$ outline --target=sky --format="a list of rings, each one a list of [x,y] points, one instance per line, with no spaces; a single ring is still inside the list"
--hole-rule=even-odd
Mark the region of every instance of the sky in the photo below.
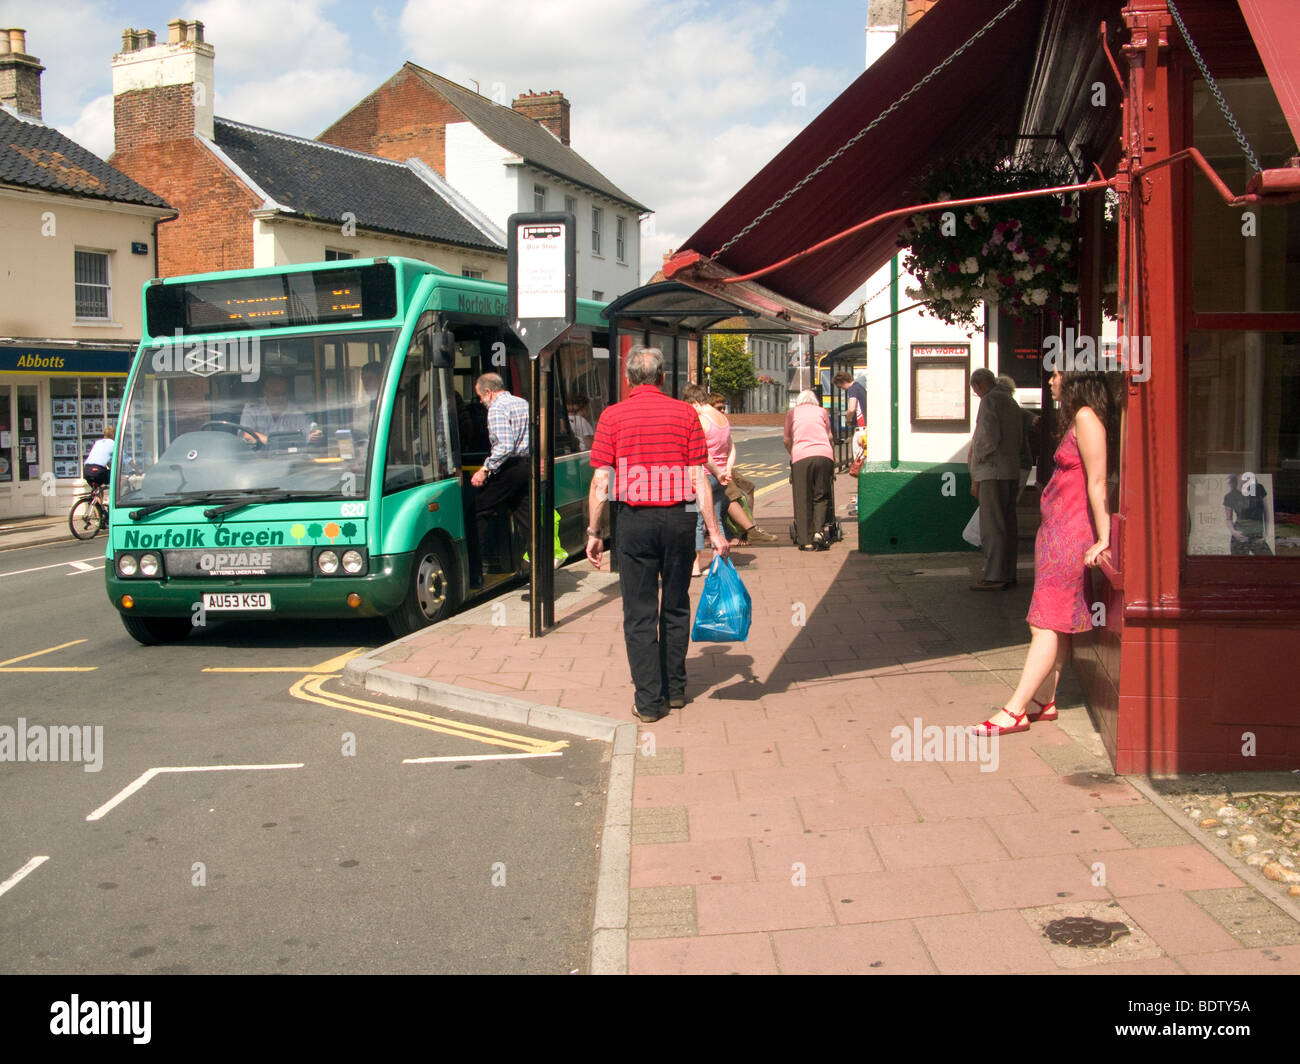
[[[198,19],[215,51],[215,109],[217,116],[313,138],[409,61],[506,102],[525,91],[561,90],[571,102],[571,146],[628,194],[657,212],[642,230],[642,282],[658,268],[664,252],[679,246],[860,73],[864,63],[867,0],[528,0],[173,0],[0,0],[0,26],[27,30],[27,51],[42,61],[43,120],[102,157],[112,153],[111,56],[120,50],[123,28],[152,29],[163,42],[171,18]]]

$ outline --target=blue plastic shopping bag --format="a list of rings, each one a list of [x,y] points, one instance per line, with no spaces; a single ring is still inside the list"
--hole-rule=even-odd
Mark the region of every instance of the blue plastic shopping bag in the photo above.
[[[718,556],[714,560],[703,586],[692,631],[692,640],[699,642],[715,642],[746,641],[752,613],[750,596],[729,558]]]

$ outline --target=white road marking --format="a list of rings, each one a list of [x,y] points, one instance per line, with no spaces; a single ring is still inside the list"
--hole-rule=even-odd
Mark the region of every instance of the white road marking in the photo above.
[[[4,894],[42,864],[49,860],[49,856],[36,856],[31,859],[20,869],[0,884],[0,895]]]
[[[404,759],[402,764],[416,764],[479,761],[521,759],[544,757],[558,757],[563,755],[559,752],[539,753],[498,754],[484,755],[469,755],[457,757],[447,756]]]
[[[111,799],[99,807],[86,817],[86,821],[97,821],[126,799],[141,789],[157,775],[169,773],[186,773],[255,770],[295,769],[304,767],[304,763],[287,764],[195,766],[167,767],[157,767],[149,769]]]
[[[79,573],[81,572],[102,571],[104,566],[95,567],[82,561],[73,561],[66,563]],[[77,575],[75,573],[66,575]]]
[[[19,575],[43,570],[68,566],[75,566],[93,561],[103,561],[103,555],[98,555],[74,561],[58,563],[25,569],[7,572],[0,572],[0,578]]]

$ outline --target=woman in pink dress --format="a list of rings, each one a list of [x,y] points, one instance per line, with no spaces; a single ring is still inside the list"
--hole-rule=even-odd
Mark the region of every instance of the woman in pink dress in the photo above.
[[[1031,630],[1031,642],[1019,684],[1004,708],[974,728],[977,734],[996,735],[1028,730],[1031,722],[1057,720],[1055,697],[1060,672],[1069,655],[1072,635],[1092,628],[1091,612],[1085,594],[1085,574],[1109,548],[1110,521],[1107,500],[1107,428],[1110,411],[1110,393],[1105,373],[1056,371],[1049,382],[1059,409],[1058,425],[1063,431],[1055,456],[1055,471],[1040,496],[1042,518],[1035,545],[1035,586],[1027,619]]]

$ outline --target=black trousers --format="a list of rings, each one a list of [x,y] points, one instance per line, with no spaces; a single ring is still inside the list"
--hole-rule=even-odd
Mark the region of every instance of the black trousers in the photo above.
[[[681,505],[670,507],[620,505],[614,547],[618,561],[624,620],[624,633],[637,710],[650,713],[665,710],[667,699],[683,697],[686,689],[686,659],[691,621],[689,588],[694,549],[697,514]]]
[[[979,481],[980,537],[986,560],[985,580],[999,582],[1015,581],[1017,576],[1018,531],[1016,500],[1019,488],[1018,480],[999,479]]]
[[[809,457],[793,463],[791,469],[796,530],[796,538],[800,546],[811,545],[814,534],[823,530],[833,517],[833,499],[834,465],[833,459],[824,457]]]
[[[508,507],[513,515],[517,534],[522,535],[524,544],[530,543],[531,515],[529,492],[529,461],[527,456],[506,458],[501,466],[478,491],[476,506],[479,513],[485,513],[504,505]]]

